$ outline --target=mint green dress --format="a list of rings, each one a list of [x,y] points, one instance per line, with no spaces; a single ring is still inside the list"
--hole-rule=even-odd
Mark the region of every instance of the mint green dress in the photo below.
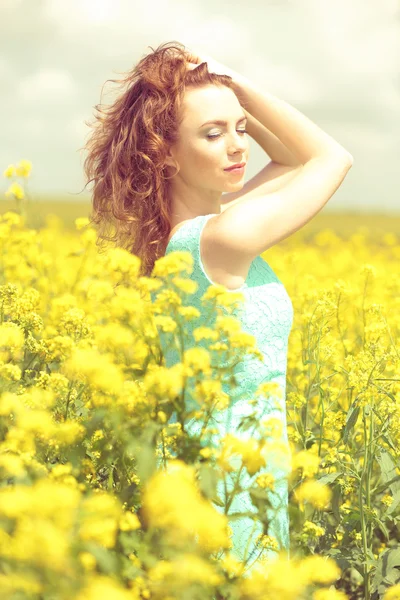
[[[214,412],[215,418],[207,425],[218,431],[212,438],[213,445],[218,449],[222,437],[229,433],[242,440],[258,437],[251,430],[245,431],[237,429],[240,419],[255,412],[264,419],[269,416],[278,418],[281,425],[280,442],[290,455],[287,434],[286,407],[285,400],[288,339],[293,323],[293,306],[283,284],[265,260],[260,255],[252,261],[245,283],[239,288],[227,292],[242,292],[244,299],[239,309],[234,309],[231,315],[240,320],[242,329],[256,338],[257,346],[263,356],[262,361],[252,356],[246,357],[232,368],[237,384],[234,388],[223,382],[222,389],[230,395],[230,406],[226,409]],[[278,556],[275,550],[261,547],[257,542],[257,535],[264,533],[274,537],[280,550],[289,558],[288,475],[288,461],[283,461],[272,453],[266,464],[252,477],[244,467],[239,480],[241,487],[248,488],[260,474],[271,473],[275,479],[274,489],[268,491],[270,504],[265,508],[268,525],[267,532],[259,519],[253,520],[250,516],[229,519],[235,512],[257,512],[247,491],[237,494],[226,515],[232,530],[232,547],[229,551],[238,559],[246,562],[249,572],[260,556],[272,558]],[[187,304],[195,306],[203,314],[199,319],[185,325],[185,348],[203,346],[207,348],[209,342],[203,340],[196,342],[191,336],[193,329],[200,326],[213,327],[216,315],[206,315],[200,299],[212,282],[205,272],[200,255],[200,238],[205,222],[215,214],[198,216],[183,224],[171,238],[166,250],[166,255],[175,251],[189,251],[193,257],[194,265],[191,277],[198,285],[197,292],[189,296]],[[180,361],[180,352],[171,342],[173,335],[159,331],[160,342],[168,368]],[[281,390],[281,398],[275,397],[275,403],[270,396],[261,397],[256,407],[249,403],[259,384],[267,382],[277,382]],[[199,435],[202,425],[200,419],[192,419],[184,426],[191,435]],[[199,406],[191,396],[190,377],[185,388],[185,406],[191,409]],[[233,472],[227,475],[226,488],[228,494],[233,488],[233,484],[238,475],[241,459],[237,464]],[[224,506],[214,505],[219,512],[225,513],[225,487],[221,481],[217,491]],[[169,423],[177,422],[174,412]]]

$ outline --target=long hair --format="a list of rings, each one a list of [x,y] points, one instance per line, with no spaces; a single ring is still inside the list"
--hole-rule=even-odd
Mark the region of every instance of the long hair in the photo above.
[[[190,71],[186,65],[187,61],[193,62],[193,56],[179,42],[168,42],[163,44],[141,59],[133,69],[122,73],[126,76],[119,80],[107,80],[121,85],[121,92],[112,104],[103,108],[101,104],[94,105],[97,112],[94,123],[85,123],[93,129],[84,149],[89,153],[84,162],[84,170],[87,181],[85,186],[94,181],[90,218],[91,224],[97,225],[97,246],[110,241],[139,257],[141,261],[140,275],[151,276],[155,260],[164,255],[171,230],[171,186],[165,161],[169,147],[179,140],[178,130],[183,117],[181,111],[186,88],[198,88],[211,84],[229,87],[236,93],[235,84],[231,77],[208,72],[206,61]]]

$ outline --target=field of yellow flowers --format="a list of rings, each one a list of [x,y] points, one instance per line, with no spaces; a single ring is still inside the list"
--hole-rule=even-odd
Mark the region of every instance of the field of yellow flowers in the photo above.
[[[98,253],[96,235],[87,218],[76,218],[74,231],[67,230],[56,216],[49,216],[45,228],[31,229],[25,224],[23,184],[13,183],[6,194],[16,199],[16,209],[0,215],[0,586],[3,600],[223,600],[400,600],[400,348],[400,244],[396,235],[389,232],[379,238],[356,232],[344,240],[330,229],[316,233],[311,240],[289,239],[268,251],[264,257],[283,281],[294,305],[294,322],[289,341],[287,384],[287,409],[291,450],[290,496],[291,542],[290,560],[283,556],[260,558],[256,565],[240,563],[230,551],[229,519],[214,507],[216,484],[231,467],[229,461],[234,455],[252,475],[262,463],[262,448],[228,438],[216,452],[188,436],[184,425],[193,415],[176,402],[187,378],[206,383],[198,416],[208,416],[227,404],[206,356],[198,348],[185,351],[180,364],[168,370],[163,364],[157,331],[179,331],[184,321],[196,317],[190,307],[190,254],[181,259],[171,254],[158,260],[151,277],[138,277],[138,258],[117,247]],[[267,504],[267,491],[274,488],[273,476],[259,475],[252,491],[260,518]],[[228,310],[234,294],[226,294],[221,286],[211,286],[208,291],[217,311]],[[29,162],[7,168],[5,176],[29,176]],[[260,548],[274,548],[274,539],[266,533],[260,539]],[[177,423],[168,423],[174,410],[178,415]],[[151,292],[158,294],[156,306],[151,299]],[[212,341],[220,340],[218,328]]]

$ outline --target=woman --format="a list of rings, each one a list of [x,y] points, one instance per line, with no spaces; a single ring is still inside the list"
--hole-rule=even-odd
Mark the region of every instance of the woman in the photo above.
[[[260,438],[260,431],[239,429],[240,420],[256,411],[258,418],[267,416],[275,426],[275,440],[287,447],[285,399],[288,337],[293,323],[293,306],[283,284],[260,254],[299,229],[321,210],[342,182],[352,165],[352,157],[344,148],[293,107],[256,87],[244,77],[215,61],[187,51],[179,44],[164,44],[142,59],[124,81],[129,87],[99,119],[99,125],[88,144],[90,153],[84,164],[89,180],[95,182],[93,197],[94,220],[104,231],[111,222],[117,231],[111,239],[142,259],[142,274],[150,275],[157,258],[175,251],[190,251],[194,261],[193,278],[199,287],[189,302],[203,312],[201,298],[211,284],[221,284],[230,292],[240,292],[244,301],[237,313],[244,332],[253,336],[261,354],[248,355],[233,367],[237,387],[221,387],[229,392],[229,406],[215,415],[212,445],[219,448],[225,435],[232,434],[243,441]],[[219,485],[217,509],[230,516],[239,512],[248,514],[229,521],[232,532],[232,553],[250,568],[261,555],[275,556],[278,550],[289,551],[288,468],[270,452],[264,465],[255,474],[239,466]],[[244,175],[249,156],[249,133],[273,159],[256,175],[244,184]],[[232,496],[231,492],[236,483],[244,490],[256,483],[265,488],[267,480],[269,489],[262,522],[252,517],[258,511],[248,490]],[[199,345],[192,336],[195,326],[216,324],[205,312],[186,331],[185,349]],[[180,361],[180,353],[172,349],[166,336],[160,335],[167,368]],[[188,407],[196,406],[196,394],[189,380],[184,397]],[[192,418],[186,428],[193,436],[200,434],[202,422]],[[275,383],[276,395],[258,393],[263,383]],[[260,542],[263,533],[268,535],[265,549]],[[276,436],[276,423],[281,429]]]

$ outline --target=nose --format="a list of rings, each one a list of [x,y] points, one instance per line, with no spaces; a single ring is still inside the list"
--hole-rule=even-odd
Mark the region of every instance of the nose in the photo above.
[[[230,142],[229,150],[229,154],[235,154],[239,152],[242,153],[247,149],[247,144],[248,144],[247,140],[245,136],[246,134],[236,132],[235,134],[234,134],[229,138]]]

